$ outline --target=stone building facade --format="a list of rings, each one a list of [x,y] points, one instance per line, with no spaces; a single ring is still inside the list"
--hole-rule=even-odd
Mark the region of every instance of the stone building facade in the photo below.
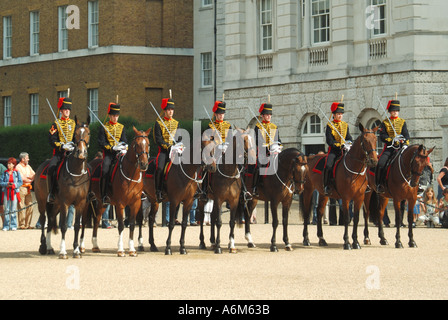
[[[90,105],[102,120],[106,118],[107,105],[118,97],[123,116],[131,116],[143,122],[153,121],[156,116],[150,106],[150,100],[160,110],[161,98],[168,97],[170,88],[177,105],[176,118],[191,119],[193,108],[192,82],[193,72],[193,6],[190,0],[138,0],[104,1],[67,0],[47,1],[39,0],[23,1],[5,0],[0,3],[0,30],[2,37],[0,45],[0,126],[51,122],[53,117],[46,101],[47,97],[55,110],[58,97],[69,94],[73,101],[73,113],[83,119],[87,118],[88,110],[86,106]]]
[[[346,109],[344,119],[349,123],[351,132],[354,137],[359,135],[358,122],[368,127],[377,124],[384,119],[387,102],[397,96],[401,103],[400,116],[407,120],[412,143],[422,143],[428,147],[436,147],[431,157],[436,170],[448,154],[441,124],[448,131],[446,123],[440,120],[448,109],[448,23],[444,16],[448,9],[448,1],[426,0],[257,0],[252,1],[230,0],[223,5],[222,14],[226,21],[221,31],[224,35],[224,55],[218,59],[224,61],[223,86],[228,110],[226,119],[242,127],[246,126],[253,120],[249,107],[256,113],[261,103],[266,102],[269,96],[274,108],[273,121],[279,126],[282,140],[287,147],[298,147],[308,154],[326,150],[324,131],[332,102],[343,99]]]

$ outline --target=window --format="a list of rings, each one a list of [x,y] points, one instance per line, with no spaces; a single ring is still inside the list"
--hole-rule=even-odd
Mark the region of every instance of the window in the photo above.
[[[31,125],[40,123],[39,122],[39,98],[38,94],[31,94],[30,97],[31,118]]]
[[[316,115],[311,115],[313,116],[308,117],[306,122],[304,124],[304,128],[302,132],[304,134],[320,134],[322,131],[321,126],[321,122],[320,117]]]
[[[96,89],[90,89],[88,90],[89,100],[89,106],[91,110],[90,115],[91,122],[93,123],[98,121],[97,118],[99,117],[98,112],[98,88],[94,88]],[[93,112],[94,114],[91,113]]]
[[[12,20],[11,16],[6,16],[8,17],[3,17],[3,57],[4,59],[11,58],[12,56]]]
[[[89,13],[88,14],[88,37],[89,47],[97,47],[98,45],[99,17],[99,12],[98,1],[89,1],[88,6]]]
[[[261,51],[263,52],[272,50],[273,25],[272,20],[272,0],[261,0],[260,11],[260,23],[261,45]]]
[[[6,127],[11,126],[11,98],[10,96],[7,96],[3,97],[4,115],[4,126]]]
[[[212,86],[212,55],[211,51],[206,53],[202,53],[201,56],[201,83],[202,87],[207,87]]]
[[[370,0],[370,4],[372,9],[373,9],[373,22],[372,35],[375,36],[380,35],[384,35],[386,32],[386,0]]]
[[[313,32],[312,33],[313,43],[321,43],[330,41],[330,5],[329,0],[312,0],[312,28]]]
[[[66,51],[68,50],[68,31],[66,23],[67,21],[68,15],[66,11],[67,7],[68,6],[62,6],[58,7],[58,22],[59,20],[58,27],[58,48],[59,52]]]
[[[369,129],[372,129],[376,127],[381,125],[382,121],[378,119],[374,118],[367,122],[367,126],[365,126]],[[382,152],[382,151],[384,144],[380,141],[379,136],[379,131],[377,131],[377,153],[379,156]]]
[[[40,23],[40,19],[39,12],[37,11],[34,11],[30,12],[30,55],[35,55],[39,54],[39,37]]]
[[[307,155],[316,154],[321,151],[325,151],[325,138],[320,117],[315,114],[311,114],[303,122],[301,135],[302,139],[301,143],[302,147],[302,151]]]
[[[203,8],[205,6],[211,6],[212,4],[212,0],[202,0],[202,4]]]

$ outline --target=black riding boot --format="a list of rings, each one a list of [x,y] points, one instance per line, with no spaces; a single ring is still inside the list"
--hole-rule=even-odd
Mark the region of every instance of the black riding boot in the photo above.
[[[259,175],[259,170],[260,169],[256,168],[254,174],[253,173],[253,178],[252,193],[251,191],[252,196],[257,197],[259,196],[258,191]]]
[[[324,170],[323,185],[324,183],[324,194],[328,196],[331,192],[331,174],[332,168],[327,166],[326,166]]]
[[[103,206],[109,205],[110,203],[110,199],[108,195],[107,194],[107,189],[109,177],[106,175],[101,178],[100,183],[101,195]]]
[[[55,166],[48,168],[47,179],[47,185],[48,191],[47,202],[51,204],[54,204],[55,199],[55,195],[56,189],[55,191],[56,181]]]
[[[385,188],[383,182],[384,181],[383,172],[386,171],[382,168],[378,166],[376,169],[375,176],[375,182],[378,195],[379,194],[381,194],[385,192]]]
[[[154,180],[155,182],[156,198],[157,202],[161,203],[163,199],[162,194],[162,186],[163,180],[162,182],[163,176],[163,170],[161,169],[156,169]]]

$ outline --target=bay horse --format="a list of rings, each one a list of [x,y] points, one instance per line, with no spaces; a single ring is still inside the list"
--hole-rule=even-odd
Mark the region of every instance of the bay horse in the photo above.
[[[125,253],[123,246],[124,214],[125,207],[129,205],[129,256],[136,257],[137,253],[134,244],[133,237],[135,226],[136,216],[141,206],[141,196],[143,188],[143,174],[146,170],[148,166],[149,154],[149,141],[148,136],[151,130],[151,127],[146,131],[140,131],[133,127],[135,135],[125,155],[119,155],[117,159],[111,179],[111,204],[115,206],[118,223],[118,228],[119,238],[118,243],[117,256],[124,257]],[[100,220],[106,208],[103,206],[100,188],[100,182],[98,178],[92,176],[91,183],[91,190],[95,195],[95,199],[89,206],[90,213],[94,209],[94,219],[92,239],[93,246],[92,252],[100,252],[97,241],[97,232]],[[94,172],[102,163],[102,159],[95,159],[89,163]],[[84,239],[84,232],[87,219],[87,215],[83,221],[81,238]]]
[[[379,127],[371,129],[365,129],[360,123],[359,128],[361,132],[360,136],[354,141],[352,146],[348,152],[344,153],[339,162],[334,165],[334,175],[335,187],[327,197],[324,193],[322,174],[317,165],[321,160],[325,161],[326,154],[309,156],[309,167],[312,169],[308,171],[304,192],[300,203],[304,220],[303,239],[303,243],[306,247],[310,245],[308,234],[308,226],[312,209],[311,203],[313,191],[316,190],[319,192],[318,213],[317,226],[317,235],[319,239],[319,246],[328,246],[323,236],[322,223],[322,219],[329,196],[335,199],[342,199],[342,211],[345,229],[343,238],[344,242],[344,249],[348,250],[352,248],[349,242],[348,232],[349,216],[349,204],[353,199],[354,219],[354,224],[352,236],[353,242],[353,248],[357,249],[361,248],[358,241],[357,232],[357,227],[359,220],[359,211],[363,203],[367,184],[366,172],[368,167],[372,167],[376,166],[378,159],[376,149],[377,138],[375,134]]]
[[[90,116],[86,123],[80,123],[75,116],[76,125],[73,140],[75,146],[74,150],[66,155],[62,160],[57,171],[57,190],[54,204],[47,203],[48,192],[46,179],[48,179],[46,172],[50,160],[47,160],[40,165],[36,171],[35,188],[35,194],[40,215],[39,220],[42,227],[41,240],[39,251],[42,255],[47,254],[54,254],[54,250],[51,245],[51,232],[57,233],[58,224],[56,218],[60,211],[60,225],[62,236],[60,247],[59,259],[67,259],[67,253],[65,243],[65,235],[67,228],[67,223],[66,218],[69,205],[74,205],[75,209],[75,234],[79,233],[80,217],[87,209],[87,195],[89,190],[90,180],[90,174],[87,163],[88,149],[90,138],[90,132],[89,128]],[[73,245],[74,248],[73,257],[76,258],[80,257],[80,250],[76,236]],[[48,217],[47,238],[45,235],[45,222],[46,220],[45,211]]]
[[[407,200],[408,204],[408,219],[409,229],[408,233],[409,239],[408,247],[416,247],[416,243],[413,237],[413,230],[412,226],[413,220],[413,210],[416,203],[420,176],[428,163],[428,156],[434,149],[434,147],[428,150],[424,145],[415,144],[397,151],[396,157],[392,161],[388,170],[385,193],[379,195],[376,190],[375,178],[373,174],[368,174],[368,179],[369,185],[372,191],[366,194],[364,210],[365,225],[364,230],[364,244],[370,244],[368,227],[369,213],[372,219],[378,224],[378,235],[380,239],[380,244],[387,245],[388,243],[384,236],[383,225],[382,223],[385,209],[388,203],[389,198],[393,199],[395,213],[396,235],[395,248],[403,248],[400,237],[401,216],[400,205],[402,200]]]
[[[166,196],[162,202],[170,202],[170,212],[168,228],[169,234],[166,242],[165,255],[172,255],[171,244],[171,237],[175,222],[175,215],[178,207],[182,202],[183,206],[180,243],[180,254],[186,254],[185,241],[185,235],[187,224],[188,215],[193,204],[194,198],[199,185],[203,180],[202,176],[208,171],[212,172],[217,169],[213,158],[209,157],[208,162],[202,154],[200,163],[195,163],[194,158],[194,152],[201,152],[205,149],[213,150],[216,144],[213,140],[201,142],[194,140],[193,146],[186,146],[183,153],[189,152],[190,158],[189,163],[175,162],[168,164],[169,169],[164,178],[164,184],[166,192]],[[148,218],[150,251],[153,252],[159,252],[154,240],[154,227],[155,217],[158,211],[159,205],[156,198],[154,175],[148,172],[143,179],[143,190],[151,203],[151,207]],[[140,211],[137,219],[139,226],[139,251],[144,251],[142,236],[142,222],[143,218]]]
[[[209,184],[211,191],[207,194],[209,199],[213,200],[213,209],[211,215],[211,229],[210,240],[215,249],[215,253],[222,253],[220,245],[220,230],[222,225],[221,210],[222,205],[226,200],[230,208],[230,220],[229,249],[231,253],[236,253],[234,234],[235,225],[240,219],[237,222],[237,212],[242,186],[242,177],[243,166],[249,158],[255,159],[256,155],[253,139],[247,130],[237,128],[229,132],[228,137],[231,138],[231,144],[224,153],[219,150],[215,150],[214,154],[216,161],[216,172],[209,173]],[[200,248],[205,250],[206,246],[204,240],[204,227],[202,222],[204,221],[204,208],[206,201],[201,199],[198,204],[196,220],[200,222]],[[215,236],[215,226],[217,231]],[[202,187],[207,189],[207,186]]]
[[[304,191],[305,185],[305,181],[308,170],[308,157],[295,148],[289,148],[274,156],[274,161],[269,165],[273,166],[274,174],[265,175],[260,171],[260,178],[257,186],[258,196],[248,201],[247,206],[244,205],[244,199],[240,198],[239,210],[243,210],[245,219],[245,226],[246,238],[249,242],[249,248],[254,246],[250,232],[250,216],[257,204],[258,200],[269,201],[272,215],[272,221],[273,233],[271,239],[270,252],[277,252],[278,250],[276,243],[276,230],[279,223],[277,209],[279,204],[282,203],[282,212],[283,240],[285,244],[285,250],[292,251],[292,246],[289,241],[288,232],[288,217],[294,194],[300,194]]]

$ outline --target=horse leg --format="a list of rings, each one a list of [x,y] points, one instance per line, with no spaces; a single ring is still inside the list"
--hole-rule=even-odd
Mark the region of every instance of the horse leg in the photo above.
[[[138,236],[138,246],[137,250],[141,252],[145,251],[144,250],[143,239],[142,231],[143,225],[143,214],[142,207],[139,208],[136,218],[136,223],[138,226],[139,233]]]
[[[230,219],[229,224],[230,228],[229,239],[229,252],[232,253],[237,253],[237,250],[235,246],[234,232],[236,221],[236,213],[238,205],[238,201],[236,200],[237,201],[233,200],[235,201],[229,202],[230,208]]]
[[[47,204],[46,210],[47,212],[47,217],[48,221],[47,226],[47,234],[46,241],[47,255],[52,255],[56,254],[51,244],[51,233],[54,229],[55,234],[57,230],[56,221],[56,213],[59,212],[53,209],[55,209],[53,204]]]
[[[395,244],[395,248],[403,248],[401,241],[400,233],[401,221],[400,201],[394,199],[395,220],[396,228],[396,237],[395,235],[396,240]]]
[[[243,215],[244,215],[245,227],[245,239],[247,240],[248,244],[247,243],[248,248],[255,248],[256,246],[251,235],[250,228],[250,217],[257,203],[257,201],[256,200],[252,200],[246,205],[242,205]]]
[[[41,212],[40,211],[39,222],[41,226],[41,236],[40,241],[39,252],[42,256],[43,255],[47,254],[47,249],[45,233],[45,228],[46,218],[45,211]]]
[[[352,248],[349,241],[348,231],[349,217],[349,200],[345,199],[342,199],[342,212],[344,224],[344,233],[343,237],[344,243],[344,247],[343,245],[344,250],[351,250]]]
[[[187,254],[187,251],[185,247],[185,236],[187,225],[188,216],[190,212],[190,210],[192,206],[192,202],[190,203],[184,203],[183,209],[182,220],[181,230],[180,245],[180,254]]]
[[[215,251],[213,251],[217,254],[221,254],[222,250],[220,244],[220,230],[222,225],[221,208],[222,204],[221,200],[217,199],[215,199],[212,212],[212,220],[216,226],[216,234]]]
[[[364,199],[363,214],[365,223],[364,228],[364,244],[367,245],[371,245],[371,242],[369,236],[368,223],[369,225],[369,205],[372,193],[372,191],[366,193]]]
[[[204,220],[204,207],[205,203],[203,201],[199,200],[198,199],[198,204],[196,212],[196,221],[200,223],[200,230],[199,241],[200,239],[199,249],[203,250],[207,248],[206,247],[204,239],[204,230],[203,226]]]
[[[137,257],[137,251],[134,246],[134,240],[133,240],[136,222],[136,217],[138,213],[139,209],[139,206],[141,209],[141,201],[139,201],[132,203],[129,207],[130,211],[129,218],[129,243],[128,241],[129,247],[129,256],[132,257]]]
[[[95,211],[96,213],[97,214],[93,216],[93,222],[92,243],[92,252],[96,253],[100,253],[101,251],[98,245],[98,241],[97,237],[99,225],[103,212],[104,214],[105,209],[98,201],[97,204]]]
[[[304,222],[303,235],[303,245],[306,246],[310,246],[311,244],[309,239],[308,226],[310,222],[311,206],[313,191],[308,186],[308,184],[305,184],[305,189],[301,196],[300,195],[301,209]]]
[[[176,205],[172,202],[170,202],[170,206],[169,219],[168,228],[169,230],[168,237],[166,241],[165,255],[172,255],[171,244],[172,231],[173,231],[175,223],[175,219],[176,209],[177,205]]]
[[[119,234],[117,248],[117,256],[120,257],[125,257],[125,254],[123,242],[124,219],[123,214],[124,216],[124,208],[121,204],[117,205],[115,209],[118,222],[118,232]]]
[[[358,236],[357,231],[359,220],[359,214],[360,208],[362,204],[362,201],[354,201],[353,204],[353,209],[354,213],[353,222],[354,222],[353,227],[352,237],[353,241],[352,245],[353,249],[361,249],[361,247],[358,241]]]
[[[386,239],[384,235],[384,231],[383,220],[385,210],[388,203],[388,198],[385,198],[381,196],[380,198],[379,209],[378,228],[378,235],[380,239],[380,244],[383,245],[388,245],[388,241]]]
[[[320,193],[319,198],[317,212],[318,217],[317,218],[317,234],[319,241],[319,246],[328,246],[328,245],[323,236],[323,234],[322,221],[328,199],[329,198]]]
[[[408,201],[408,230],[409,244],[408,242],[409,247],[413,248],[417,247],[416,243],[413,237],[413,215],[415,203],[415,200],[413,199],[409,200]]]
[[[282,215],[283,235],[283,240],[285,244],[285,250],[287,251],[291,251],[293,250],[292,246],[289,242],[288,231],[288,224],[289,212],[292,200],[292,197],[291,200],[287,203],[283,203],[282,206]]]
[[[151,209],[149,215],[148,221],[149,225],[149,235],[150,251],[153,252],[157,252],[159,251],[156,245],[155,246],[154,235],[154,226],[157,210],[158,212],[159,203],[158,205],[157,201],[152,201],[151,204]]]
[[[277,211],[278,203],[275,201],[271,201],[272,224],[273,232],[271,239],[271,243],[270,250],[272,252],[278,252],[278,249],[276,245],[276,232],[278,225],[278,215]]]
[[[60,226],[62,235],[61,238],[60,250],[59,255],[59,259],[67,259],[67,253],[66,249],[65,236],[67,229],[67,207],[64,203],[61,207],[60,216]]]
[[[80,225],[81,215],[84,210],[81,211],[81,209],[86,207],[86,203],[85,201],[82,205],[78,205],[76,208],[75,213],[74,237],[73,249],[74,248],[73,254],[73,258],[80,258],[82,257],[78,240],[80,228]]]

